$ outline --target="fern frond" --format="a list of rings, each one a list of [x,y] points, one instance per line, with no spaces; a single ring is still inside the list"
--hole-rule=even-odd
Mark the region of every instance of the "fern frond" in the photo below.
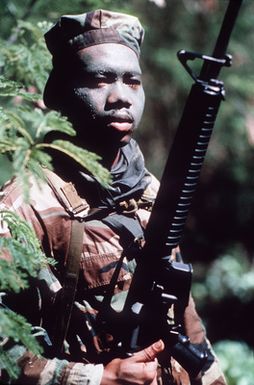
[[[102,185],[107,186],[111,180],[109,171],[100,164],[99,161],[101,159],[98,155],[87,150],[81,148],[75,145],[70,142],[63,140],[55,140],[50,144],[44,143],[38,145],[39,147],[55,149],[64,153],[73,159],[83,167],[93,174],[99,180]]]
[[[1,140],[0,138],[0,153],[4,154],[5,153],[12,151],[14,151],[18,148],[17,144],[13,143],[13,141],[7,140]]]
[[[12,81],[8,79],[3,76],[0,76],[0,96],[13,96],[18,94],[21,88],[21,85],[18,83],[14,81]]]
[[[13,97],[20,96],[26,100],[31,102],[35,102],[41,98],[41,95],[37,93],[33,93],[25,91],[24,86],[18,82],[7,79],[6,77],[1,75],[0,78],[0,96],[7,97]]]
[[[23,317],[12,311],[8,309],[1,308],[0,311],[1,315],[0,322],[0,327],[1,335],[6,336],[13,339],[15,342],[19,342],[30,350],[37,354],[42,353],[42,349],[34,338],[31,336],[32,332],[32,327]]]
[[[2,259],[0,259],[0,290],[11,291],[17,293],[22,289],[27,288],[28,285],[27,280],[28,275],[23,273],[22,271],[19,272],[14,264],[6,260]],[[6,253],[13,252],[13,246],[10,251],[7,247],[8,247],[8,244],[6,248],[5,248],[3,244],[2,245],[0,241],[0,253],[2,254],[6,252]],[[20,258],[19,254],[17,258]]]
[[[35,276],[42,267],[49,263],[54,264],[53,260],[45,256],[41,249],[40,243],[33,229],[30,224],[20,218],[16,213],[6,210],[1,210],[0,212],[1,226],[7,226],[11,234],[11,238],[0,238],[0,253],[9,255],[12,259],[10,261],[5,259],[0,259],[0,290],[12,290],[16,292],[27,286],[27,280],[29,276]]]
[[[34,140],[34,141],[38,142],[42,141],[47,133],[51,131],[56,131],[64,133],[70,136],[75,136],[75,131],[69,122],[65,117],[61,116],[59,112],[53,111],[45,112],[38,108],[35,108],[31,110],[31,106],[21,106],[19,109],[19,113],[24,122],[26,122],[26,126]]]
[[[33,139],[26,127],[24,120],[22,119],[18,113],[19,112],[18,108],[15,112],[10,109],[6,109],[4,112],[2,107],[0,107],[0,123],[2,120],[3,124],[2,128],[3,132],[2,135],[4,135],[8,136],[10,131],[14,135],[18,133],[28,141],[28,143],[33,144]]]
[[[1,370],[5,369],[8,373],[9,376],[14,379],[17,378],[20,371],[20,370],[12,358],[12,355],[8,354],[8,352],[4,351],[0,343],[0,370]]]
[[[32,85],[36,87],[41,93],[44,88],[51,65],[51,57],[46,47],[43,35],[49,26],[50,24],[45,22],[41,22],[36,24],[20,20],[12,35],[14,38],[12,44],[9,44],[5,41],[0,41],[1,51],[1,65],[5,71],[2,71],[7,78],[13,79],[18,79],[27,88]]]
[[[14,312],[9,309],[1,307],[0,310],[0,356],[0,370],[5,369],[10,377],[14,379],[17,378],[20,371],[16,363],[17,360],[24,351],[26,349],[31,351],[35,354],[38,355],[42,354],[43,350],[33,334],[33,329],[31,325],[21,316]]]

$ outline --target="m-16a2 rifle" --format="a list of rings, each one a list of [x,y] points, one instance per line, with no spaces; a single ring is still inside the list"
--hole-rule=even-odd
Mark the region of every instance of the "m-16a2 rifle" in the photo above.
[[[185,308],[188,304],[191,283],[192,265],[170,260],[171,251],[179,244],[187,217],[193,194],[196,188],[206,152],[220,104],[224,97],[224,91],[223,82],[217,79],[222,66],[231,66],[231,57],[226,52],[229,40],[242,0],[230,0],[225,15],[219,35],[212,55],[208,56],[182,50],[177,53],[180,61],[195,81],[191,89],[165,168],[156,200],[152,210],[150,219],[145,232],[145,244],[141,252],[124,308],[122,320],[126,320],[123,326],[127,336],[123,344],[124,351],[131,352],[142,348],[159,339],[163,340],[169,352],[187,371],[192,376],[196,376],[204,366],[206,361],[206,353],[200,353],[183,333],[181,327]],[[188,65],[188,60],[201,59],[203,63],[200,74],[196,76]],[[168,318],[168,310],[174,305],[174,320]]]

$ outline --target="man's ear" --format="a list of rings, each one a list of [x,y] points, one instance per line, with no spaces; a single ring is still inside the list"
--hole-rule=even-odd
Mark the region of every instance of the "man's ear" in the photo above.
[[[64,110],[64,106],[66,103],[67,92],[66,87],[66,79],[64,82],[62,77],[53,69],[50,74],[44,89],[43,95],[43,99],[46,106],[50,109],[52,109],[60,112]]]

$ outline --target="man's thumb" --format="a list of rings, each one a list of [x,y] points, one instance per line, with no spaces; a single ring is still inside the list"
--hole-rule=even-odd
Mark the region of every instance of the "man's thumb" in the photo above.
[[[164,344],[162,340],[160,340],[156,342],[143,350],[140,351],[134,354],[133,358],[135,359],[135,362],[148,362],[152,361],[156,358],[158,354],[164,350]]]

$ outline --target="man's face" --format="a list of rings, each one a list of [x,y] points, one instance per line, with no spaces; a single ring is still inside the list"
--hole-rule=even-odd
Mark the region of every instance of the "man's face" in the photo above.
[[[145,98],[141,80],[141,71],[138,59],[134,51],[124,45],[107,43],[88,47],[78,52],[78,62],[77,69],[72,76],[70,84],[71,102],[71,106],[68,110],[67,116],[71,121],[76,129],[78,138],[83,142],[91,145],[110,144],[124,145],[129,141],[132,134],[138,125],[142,116]]]

